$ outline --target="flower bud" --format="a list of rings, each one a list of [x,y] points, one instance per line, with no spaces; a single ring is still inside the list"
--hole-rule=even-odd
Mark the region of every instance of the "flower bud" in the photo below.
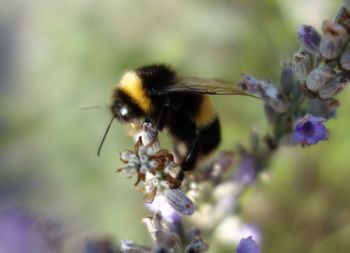
[[[256,79],[252,76],[248,74],[242,73],[240,83],[239,81],[239,86],[241,89],[250,93],[255,94],[259,93],[259,83],[260,81]]]
[[[281,75],[280,82],[280,92],[285,95],[288,96],[293,92],[295,86],[293,70],[292,69],[292,64],[289,62],[284,62],[282,65]]]
[[[144,245],[140,245],[135,243],[132,241],[126,240],[122,240],[121,243],[121,249],[123,253],[136,253],[134,252],[143,253],[150,253],[152,249],[149,247]]]
[[[158,231],[155,235],[155,240],[156,248],[151,252],[154,253],[163,253],[180,252],[181,239],[180,238],[176,233],[167,231],[165,230],[160,230],[162,231]]]
[[[347,6],[349,7],[341,7],[339,10],[335,19],[335,22],[341,25],[349,32],[350,32],[350,14],[348,10],[346,9],[350,9],[350,5],[348,2]],[[348,0],[346,1],[349,2]]]
[[[134,152],[127,150],[125,151],[120,152],[120,159],[124,162],[126,163],[130,161],[134,161],[137,162],[138,160],[137,156]]]
[[[161,246],[157,246],[157,247],[153,249],[151,253],[169,253],[174,252],[170,249],[166,249],[168,248]]]
[[[259,245],[253,240],[252,236],[249,236],[249,237],[242,239],[241,240],[238,245],[236,251],[236,253],[261,253],[261,251]]]
[[[319,33],[312,26],[302,25],[297,30],[297,37],[302,48],[306,50],[308,52],[315,55],[319,55],[319,47],[321,39],[321,37]]]
[[[343,45],[347,35],[346,29],[340,25],[331,21],[325,20],[322,25],[323,35],[320,45],[320,51],[322,56],[327,59],[334,59],[339,56],[343,48]]]
[[[153,142],[157,141],[157,132],[156,128],[153,127],[151,123],[150,123],[147,122],[142,125],[141,136],[142,143],[144,146],[148,146],[149,145]]]
[[[164,192],[164,194],[168,203],[177,211],[182,214],[187,215],[192,215],[194,211],[194,205],[192,201],[181,191],[177,189],[171,189],[173,190],[168,190]]]
[[[344,6],[349,13],[350,11],[350,0],[344,0]]]
[[[285,95],[279,93],[275,86],[271,83],[269,83],[265,81],[261,81],[259,84],[260,92],[262,97],[268,105],[272,107],[277,113],[281,113],[285,112],[288,108],[289,107],[289,103]]]
[[[334,66],[330,64],[325,64],[327,65],[322,65],[310,72],[308,76],[306,81],[306,85],[308,89],[315,92],[322,88],[325,83],[333,77],[335,76],[335,71],[333,70]]]
[[[163,231],[164,227],[163,229],[162,220],[163,218],[160,212],[155,212],[153,215],[153,216],[145,218],[142,219],[143,223],[145,223],[149,232],[154,240],[156,240],[156,233],[160,231]]]
[[[264,107],[266,118],[267,116],[268,121],[272,124],[276,124],[278,119],[279,114],[269,105],[267,104],[266,103]]]
[[[242,74],[242,78],[239,83],[239,84],[242,89],[254,94],[259,94],[260,98],[261,96],[265,102],[273,108],[276,112],[281,113],[285,112],[288,109],[289,105],[289,101],[288,101],[286,96],[278,91],[276,87],[271,83],[266,81],[260,80],[258,80],[251,76],[246,74]]]
[[[346,70],[350,70],[350,49],[347,49],[342,55],[340,59],[340,64],[342,68]]]
[[[292,66],[293,72],[301,84],[303,84],[306,80],[308,75],[312,69],[312,60],[311,55],[302,49],[300,49],[293,57]]]
[[[192,240],[190,244],[190,245],[187,246],[185,250],[185,253],[203,253],[207,251],[208,251],[209,247],[201,238],[197,238],[193,240]]]
[[[325,100],[321,99],[311,99],[306,101],[306,111],[316,117],[321,117],[326,119],[327,120],[335,117],[337,110],[340,104],[339,103],[336,99],[329,99]]]
[[[343,90],[350,80],[350,73],[348,72],[342,72],[338,74],[323,86],[319,91],[319,97],[323,99],[328,99],[333,97]]]

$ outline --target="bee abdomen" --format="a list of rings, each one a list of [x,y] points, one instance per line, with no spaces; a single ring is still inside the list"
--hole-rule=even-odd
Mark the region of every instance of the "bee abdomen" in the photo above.
[[[196,113],[194,119],[197,128],[204,128],[214,122],[217,117],[216,113],[213,107],[210,97],[206,95],[202,95],[201,98],[202,98],[199,105]]]
[[[216,149],[219,145],[221,141],[221,137],[220,124],[218,117],[215,117],[211,122],[204,127],[199,130],[199,151],[201,155],[206,155],[210,153]]]

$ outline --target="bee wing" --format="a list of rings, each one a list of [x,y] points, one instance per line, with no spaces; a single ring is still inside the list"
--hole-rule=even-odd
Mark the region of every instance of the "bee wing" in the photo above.
[[[160,90],[156,90],[158,94],[166,94],[179,92],[194,93],[213,95],[242,95],[256,97],[241,89],[239,86],[230,82],[218,79],[212,79],[192,77],[178,77],[174,82],[168,85],[163,86]]]

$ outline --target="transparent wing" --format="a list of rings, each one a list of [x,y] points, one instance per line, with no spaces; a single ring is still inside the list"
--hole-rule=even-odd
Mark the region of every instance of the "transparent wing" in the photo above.
[[[239,86],[230,82],[218,79],[212,79],[192,77],[178,77],[173,83],[164,86],[160,89],[155,92],[161,95],[162,94],[166,94],[179,92],[194,93],[213,95],[242,95],[256,97],[241,89]]]

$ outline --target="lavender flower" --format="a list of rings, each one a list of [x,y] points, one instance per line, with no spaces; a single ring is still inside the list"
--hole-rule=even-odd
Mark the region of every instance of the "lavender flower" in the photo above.
[[[340,8],[334,20],[337,23],[341,25],[349,32],[350,30],[350,19],[349,10],[348,12],[350,5],[350,1],[346,0],[344,2],[344,6]]]
[[[0,209],[0,252],[19,253],[34,253],[38,252],[53,253],[59,252],[63,237],[60,231],[54,226],[55,224],[48,221],[41,220],[22,210],[13,208],[14,209]]]
[[[260,253],[261,251],[257,243],[253,240],[251,236],[241,240],[238,246],[237,245],[236,253]]]
[[[162,193],[164,190],[178,188],[181,183],[175,179],[172,169],[176,166],[173,155],[168,151],[160,148],[156,129],[152,127],[151,123],[144,123],[138,137],[138,140],[134,147],[134,151],[127,150],[120,153],[121,162],[128,164],[124,167],[117,170],[117,172],[123,171],[130,177],[137,174],[137,180],[134,186],[138,186],[140,182],[143,182],[143,186],[137,188],[138,190],[145,193],[145,200],[148,202],[152,202],[157,193]]]
[[[246,91],[252,94],[258,94],[260,90],[259,85],[259,83],[260,81],[256,79],[252,76],[247,74],[242,73],[241,78],[241,82],[240,80],[239,85],[241,89]]]
[[[155,247],[155,251],[162,248],[167,249],[172,249],[176,252],[178,252],[178,250],[181,246],[181,240],[179,236],[175,233],[169,230],[168,226],[163,226],[162,217],[160,213],[156,212],[152,217],[144,218],[143,221],[146,225],[150,234],[151,234],[153,241],[154,239]]]
[[[346,70],[350,70],[350,49],[347,49],[342,55],[340,59],[340,64],[342,68]]]
[[[308,75],[312,69],[312,59],[311,55],[304,50],[302,49],[301,49],[296,53],[294,54],[292,64],[293,71],[300,83],[304,83],[306,80]]]
[[[292,142],[296,144],[297,143],[299,143],[304,146],[305,145],[312,145],[317,143],[320,141],[329,139],[328,138],[328,131],[326,127],[325,127],[323,123],[324,119],[322,118],[318,118],[310,114],[307,114],[301,119],[296,122],[294,128],[292,135]]]
[[[257,174],[257,166],[256,162],[253,157],[252,157],[248,155],[242,155],[240,161],[238,170],[236,174],[234,175],[234,179],[247,185],[251,185],[255,183]]]
[[[306,109],[308,112],[316,117],[320,117],[325,119],[327,120],[335,117],[339,106],[339,102],[335,99],[329,99],[325,100],[321,99],[311,99],[307,101],[306,105]]]
[[[132,241],[128,240],[122,240],[121,243],[121,249],[123,253],[136,253],[134,252],[143,253],[150,253],[152,249],[148,246],[142,245],[137,244]]]
[[[160,212],[163,218],[168,222],[172,222],[181,218],[179,214],[166,200],[165,196],[160,194],[159,193],[154,199],[152,203],[146,203],[146,205],[151,211],[156,212]]]
[[[189,244],[185,250],[185,253],[201,253],[206,252],[209,248],[209,247],[201,238],[197,238],[193,240],[190,245]]]
[[[175,210],[184,215],[192,215],[194,211],[195,207],[193,203],[183,192],[178,189],[174,189],[165,191],[164,190],[164,194],[167,201]]]
[[[265,103],[272,107],[277,113],[283,113],[288,109],[289,103],[284,94],[280,94],[282,93],[271,83],[263,80],[258,80],[251,76],[247,74],[242,74],[241,79],[239,82],[239,85],[241,88],[249,93],[257,95],[263,99]]]
[[[326,65],[322,65],[315,69],[311,71],[307,78],[306,83],[307,88],[312,91],[315,92],[319,91],[324,85],[325,83],[335,76],[334,65],[332,64],[324,64]]]
[[[344,46],[344,41],[345,41],[347,37],[347,33],[346,29],[342,26],[336,23],[331,21],[325,20],[322,26],[323,34],[323,36],[320,45],[320,51],[322,56],[327,59],[334,59],[339,56]]]
[[[350,73],[348,72],[341,72],[335,76],[324,85],[319,91],[319,97],[322,99],[329,99],[335,96],[340,92],[348,85],[350,78]]]
[[[209,245],[204,242],[201,236],[201,231],[195,228],[190,231],[188,236],[190,240],[190,244],[186,247],[185,252],[186,253],[201,253],[205,252],[209,249]]]
[[[315,55],[319,55],[319,46],[321,41],[321,37],[319,33],[311,26],[303,25],[298,28],[297,32],[297,36],[299,41],[302,48],[308,52]]]
[[[344,6],[349,12],[350,10],[350,1],[348,0],[344,0]]]
[[[256,242],[260,244],[262,236],[260,228],[253,224],[245,223],[239,216],[235,215],[234,216],[230,216],[222,220],[215,230],[214,235],[215,239],[228,246],[232,246],[238,244],[242,238],[245,238],[249,236],[253,237]]]
[[[82,253],[120,253],[121,251],[115,247],[114,246],[112,242],[108,239],[107,239],[101,238],[103,239],[92,240],[88,240],[84,246]],[[124,241],[124,245],[123,246],[125,250],[129,245],[129,249],[131,249],[132,245],[132,243],[131,243],[127,246],[128,241]],[[136,248],[136,244],[134,244],[134,248]],[[127,252],[126,250],[123,252]]]

